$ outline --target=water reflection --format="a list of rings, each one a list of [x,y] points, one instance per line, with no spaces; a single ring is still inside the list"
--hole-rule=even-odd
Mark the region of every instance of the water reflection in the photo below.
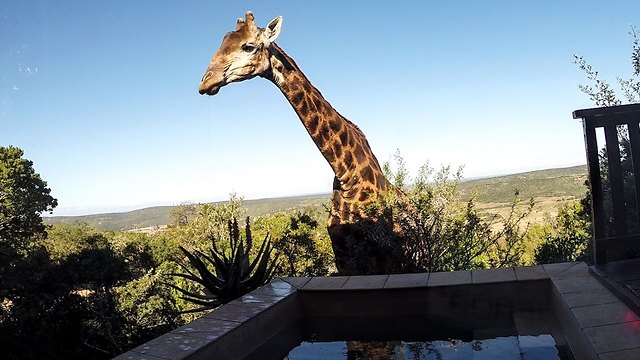
[[[421,342],[406,342],[402,341],[376,342],[340,341],[330,342],[305,342],[291,351],[285,359],[294,360],[347,359],[345,360],[376,359],[413,360],[481,360],[497,359],[508,360],[561,359],[552,336],[545,334],[536,336],[519,336],[499,337],[491,339],[464,341],[452,339]]]

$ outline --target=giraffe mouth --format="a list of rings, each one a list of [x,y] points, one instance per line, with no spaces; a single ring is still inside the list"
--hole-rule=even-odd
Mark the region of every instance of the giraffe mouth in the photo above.
[[[205,94],[210,96],[218,93],[221,87],[221,85],[218,85],[214,84],[207,87],[201,86],[199,90],[200,95],[204,95]]]
[[[219,92],[220,88],[218,85],[217,87],[213,87],[206,91],[206,94],[210,96],[217,94]]]

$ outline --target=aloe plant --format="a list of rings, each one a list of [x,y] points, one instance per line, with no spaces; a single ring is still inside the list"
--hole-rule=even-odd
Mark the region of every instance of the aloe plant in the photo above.
[[[273,250],[268,235],[264,239],[254,259],[250,262],[249,255],[253,244],[248,217],[245,229],[245,242],[241,237],[236,218],[228,222],[231,248],[229,254],[219,249],[216,244],[216,240],[212,235],[210,238],[212,245],[209,256],[197,250],[192,253],[180,246],[181,251],[186,255],[190,266],[182,263],[177,263],[186,273],[173,273],[168,275],[186,279],[198,283],[202,288],[202,292],[198,293],[181,288],[173,284],[166,284],[181,293],[184,299],[201,307],[184,312],[197,312],[212,309],[231,301],[267,283],[272,279],[277,267],[277,257],[270,261],[271,254]]]

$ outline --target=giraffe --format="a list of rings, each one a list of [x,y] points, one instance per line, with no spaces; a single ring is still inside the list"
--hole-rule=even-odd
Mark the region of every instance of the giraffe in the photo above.
[[[237,19],[235,31],[226,34],[219,49],[214,53],[199,86],[199,94],[216,95],[224,85],[250,79],[258,76],[269,80],[277,86],[293,108],[314,142],[334,172],[332,198],[327,227],[336,259],[336,266],[340,274],[393,272],[395,265],[390,263],[404,260],[392,259],[389,253],[371,252],[365,254],[364,262],[369,262],[370,269],[363,269],[349,265],[354,255],[353,245],[362,239],[357,222],[370,219],[362,212],[365,206],[375,201],[377,197],[394,188],[386,178],[365,136],[359,127],[338,113],[306,77],[292,58],[285,53],[275,42],[281,31],[282,17],[278,16],[262,28],[256,26],[253,14],[249,11],[245,15],[245,19]]]

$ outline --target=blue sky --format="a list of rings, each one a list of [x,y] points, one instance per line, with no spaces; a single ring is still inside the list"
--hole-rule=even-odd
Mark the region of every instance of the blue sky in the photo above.
[[[198,82],[225,33],[234,29],[235,19],[252,9],[260,27],[279,14],[285,19],[278,43],[296,61],[310,80],[341,113],[362,127],[379,161],[388,161],[398,148],[412,171],[427,161],[432,165],[465,165],[465,177],[478,177],[585,163],[581,124],[570,116],[573,110],[593,106],[576,86],[587,81],[572,60],[572,53],[583,54],[605,79],[615,83],[615,76],[631,77],[629,25],[640,25],[640,1],[561,1],[269,1],[59,1],[26,1],[0,2],[0,145],[18,145],[49,185],[60,203],[54,214],[65,215],[127,210],[141,207],[227,199],[232,190],[247,198],[254,198],[330,192],[333,174],[285,99],[273,84],[260,78],[227,86],[212,98],[198,95]]]

